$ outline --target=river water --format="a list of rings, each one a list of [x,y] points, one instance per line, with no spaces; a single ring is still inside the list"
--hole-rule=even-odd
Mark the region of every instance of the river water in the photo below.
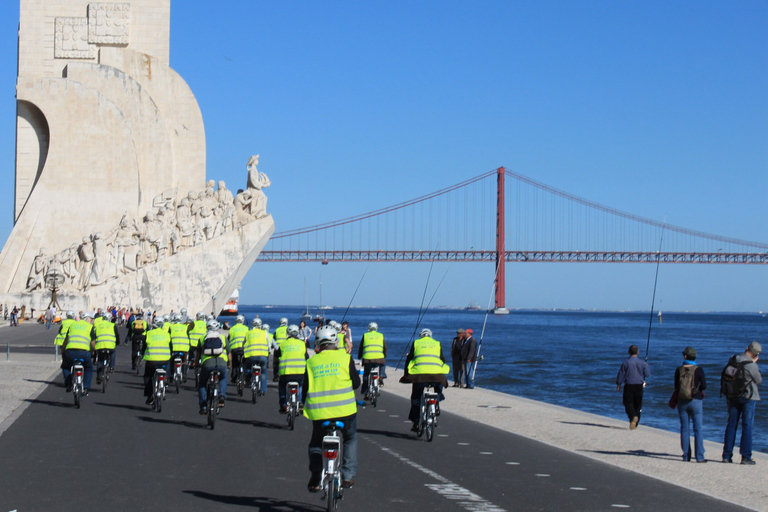
[[[649,313],[617,312],[515,311],[508,315],[489,315],[481,350],[484,360],[477,365],[476,378],[477,386],[623,420],[627,420],[621,401],[621,392],[615,392],[616,375],[631,343],[640,346],[640,358],[645,358],[649,323]],[[697,363],[704,369],[708,386],[704,403],[704,433],[706,439],[722,442],[727,418],[725,399],[719,397],[720,372],[731,354],[743,352],[750,341],[757,340],[768,346],[768,319],[757,314],[663,313],[662,322],[653,317],[648,358],[652,374],[646,387],[641,424],[679,433],[679,419],[676,411],[668,408],[667,402],[673,390],[674,369],[682,362],[681,350],[690,345],[698,350]],[[349,308],[345,316],[352,330],[356,356],[359,341],[371,321],[376,321],[388,344],[388,365],[395,366],[406,351],[418,321],[419,308]],[[419,327],[432,329],[434,339],[441,341],[446,359],[450,363],[450,346],[457,328],[471,328],[479,341],[486,312],[451,309],[429,309],[423,318]],[[240,306],[249,322],[257,314],[275,330],[282,316],[297,324],[304,308],[285,306]],[[756,408],[753,450],[768,453],[768,387],[761,385],[761,393],[765,398]],[[346,307],[323,311],[327,317],[341,322]],[[716,460],[720,454],[708,454]]]

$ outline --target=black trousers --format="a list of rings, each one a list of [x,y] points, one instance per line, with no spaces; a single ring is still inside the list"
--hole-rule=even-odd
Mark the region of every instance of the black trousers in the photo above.
[[[625,384],[623,392],[623,404],[625,408],[625,411],[630,421],[635,417],[640,418],[641,414],[643,398],[643,391],[644,389],[642,384]]]

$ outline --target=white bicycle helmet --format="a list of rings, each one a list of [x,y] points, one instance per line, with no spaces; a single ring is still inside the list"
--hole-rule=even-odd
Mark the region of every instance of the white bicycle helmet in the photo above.
[[[336,329],[330,326],[324,326],[317,330],[316,336],[316,340],[315,344],[318,348],[327,345],[338,346],[338,339]]]
[[[432,336],[432,331],[429,329],[425,329],[422,329],[419,334],[420,338],[428,337],[431,338]]]
[[[296,324],[292,324],[287,327],[287,329],[286,333],[288,337],[298,338],[299,334],[299,328]]]
[[[378,327],[378,324],[375,322],[370,322],[368,326],[369,331],[377,331]]]

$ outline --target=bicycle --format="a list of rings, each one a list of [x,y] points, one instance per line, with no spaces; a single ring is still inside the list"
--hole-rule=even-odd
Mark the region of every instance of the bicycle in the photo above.
[[[252,402],[254,405],[257,401],[257,397],[263,395],[260,391],[261,373],[261,367],[257,364],[253,364],[252,369],[252,375],[250,387],[252,392]]]
[[[176,394],[180,394],[180,385],[182,381],[183,377],[182,368],[182,353],[178,352],[174,354],[174,370],[171,378],[176,390]]]
[[[137,351],[133,356],[133,365],[135,369],[137,375],[140,375],[140,368],[143,361],[143,356],[142,351],[143,347],[143,343],[139,341],[139,345]]]
[[[101,380],[102,388],[102,392],[106,394],[106,390],[109,378],[110,373],[110,369],[109,367],[111,355],[114,351],[107,349],[102,349],[98,351],[98,361],[97,365],[100,365],[100,370],[97,370],[97,377]],[[99,376],[99,371],[101,372]]]
[[[420,403],[420,408],[418,430],[417,434],[420,438],[425,432],[428,441],[431,442],[433,439],[433,430],[437,425],[437,418],[436,420],[438,405],[438,393],[432,391],[434,385],[430,383],[423,388]]]
[[[341,474],[340,467],[343,460],[343,445],[341,436],[338,430],[344,428],[345,424],[340,421],[329,421],[322,422],[322,427],[326,429],[326,434],[323,438],[322,442],[323,464],[321,487],[323,491],[322,500],[327,500],[327,512],[335,511],[337,507],[337,501],[343,498],[343,489],[341,485]]]
[[[289,430],[294,430],[295,420],[298,414],[299,408],[299,400],[298,396],[299,392],[299,383],[295,381],[290,381],[287,385],[287,390],[288,398],[286,416],[287,414],[287,422]]]
[[[153,376],[153,392],[154,400],[152,406],[153,409],[160,413],[162,409],[162,401],[165,400],[166,380],[166,371],[162,368],[157,368]]]
[[[216,416],[219,414],[220,410],[219,391],[220,393],[220,382],[222,375],[221,371],[217,369],[213,369],[210,374],[206,385],[207,397],[207,424],[212,431],[215,427]]]
[[[236,382],[238,394],[239,396],[243,396],[245,385],[245,381],[244,368],[242,362],[242,356],[241,361],[239,366],[237,369],[237,373]]]
[[[77,408],[81,408],[81,400],[84,393],[84,386],[83,382],[84,376],[84,359],[80,358],[77,358],[73,360],[70,372],[71,385],[74,399],[74,403]]]
[[[371,367],[368,377],[368,383],[367,394],[366,398],[370,401],[373,407],[377,407],[377,401],[380,395],[380,372],[379,367]]]

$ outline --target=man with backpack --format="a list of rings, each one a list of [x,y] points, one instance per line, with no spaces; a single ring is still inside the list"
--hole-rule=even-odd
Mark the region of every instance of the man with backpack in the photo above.
[[[752,434],[756,402],[760,400],[758,387],[762,379],[757,362],[762,349],[760,342],[752,341],[744,353],[732,356],[723,371],[721,377],[721,395],[726,396],[728,407],[728,422],[725,432],[722,459],[724,463],[732,463],[733,452],[738,424],[741,418],[742,430],[739,452],[742,458],[741,464],[754,465],[755,461],[752,457]]]
[[[696,362],[697,351],[694,347],[687,346],[682,353],[684,357],[683,364],[676,369],[674,379],[674,386],[678,399],[677,408],[680,420],[681,430],[681,444],[683,461],[690,461],[691,457],[689,424],[692,419],[695,441],[695,458],[697,463],[706,463],[707,461],[704,457],[703,410],[703,401],[706,382],[703,368],[699,367]]]

